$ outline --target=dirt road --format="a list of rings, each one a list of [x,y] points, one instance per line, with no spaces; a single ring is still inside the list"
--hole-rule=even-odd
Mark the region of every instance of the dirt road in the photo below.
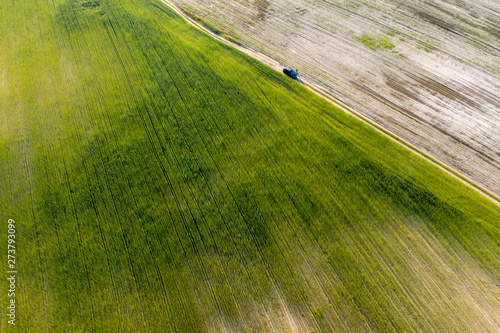
[[[464,176],[495,194],[500,196],[500,3],[494,0],[464,1],[453,0],[412,2],[398,0],[336,1],[284,0],[229,1],[225,0],[171,0],[176,6],[188,10],[228,34],[235,36],[246,47],[264,53],[266,63],[278,69],[285,64],[300,69],[301,77],[377,124]]]

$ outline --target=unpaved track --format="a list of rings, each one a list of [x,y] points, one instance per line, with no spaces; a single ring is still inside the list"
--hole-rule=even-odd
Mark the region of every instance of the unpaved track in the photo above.
[[[356,1],[266,0],[170,0],[177,6],[190,11],[229,34],[235,34],[246,47],[261,51],[282,65],[289,65],[299,69],[302,77],[380,126],[417,147],[425,153],[487,189],[498,197],[500,193],[500,2],[493,0],[438,0],[428,1],[376,0]],[[393,44],[394,48],[371,49],[358,40],[364,35],[368,36],[378,43],[383,40]]]
[[[364,107],[356,104],[361,112],[354,111],[351,105],[353,101],[350,97],[343,94],[339,91],[335,91],[316,78],[306,74],[305,79],[301,79],[302,83],[316,93],[373,127],[380,132],[413,151],[473,188],[493,201],[500,205],[499,188],[488,186],[488,182],[481,181],[476,174],[462,167],[457,167],[457,165],[441,155],[436,156],[435,151],[427,149],[423,143],[425,138],[420,138],[420,141],[415,142],[412,136],[408,137],[393,127],[380,121],[380,118],[373,119],[370,115],[363,113]],[[213,33],[188,16],[172,2],[165,0],[161,0],[167,5],[193,25],[209,34],[215,38],[238,49],[278,71],[281,71],[283,65],[278,61],[263,53],[234,43]],[[447,147],[444,142],[439,142],[437,149],[447,149],[450,151],[457,148],[452,145]],[[407,92],[405,88],[393,82],[387,81],[390,86],[400,91]],[[391,110],[400,108],[386,99],[386,106],[381,108]],[[455,92],[442,85],[439,88],[453,95]],[[493,148],[500,151],[500,140],[497,142],[493,142]],[[415,116],[406,120],[408,122],[415,121],[419,122],[419,117]],[[500,126],[492,126],[493,131],[496,127],[498,133],[491,133],[492,135],[496,134],[500,134]],[[498,120],[500,110],[497,108],[496,116],[493,120]],[[379,96],[368,88],[364,88],[369,90],[373,96]],[[353,83],[362,90],[365,89],[357,83]],[[458,93],[458,98],[467,99]],[[444,150],[445,156],[452,156]],[[493,178],[492,182],[496,183],[499,181]],[[444,131],[438,130],[441,134],[445,135]],[[467,143],[459,141],[460,145]],[[496,104],[500,108],[500,102]],[[383,100],[383,97],[377,97]],[[472,157],[469,155],[469,161]],[[432,132],[427,129],[428,133]],[[500,94],[498,100],[500,101]]]

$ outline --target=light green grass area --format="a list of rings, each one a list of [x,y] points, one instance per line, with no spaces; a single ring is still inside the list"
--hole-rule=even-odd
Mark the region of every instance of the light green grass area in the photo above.
[[[376,50],[381,48],[388,49],[392,49],[394,48],[394,44],[384,38],[379,38],[378,40],[366,34],[364,34],[360,37],[356,37],[355,39],[360,42],[367,46],[373,50]]]
[[[292,332],[293,327],[302,332],[471,332],[498,328],[500,269],[500,208],[440,170],[320,98],[296,82],[194,29],[157,0],[21,0],[0,2],[0,221],[4,222],[0,243],[7,248],[7,219],[16,220],[17,311],[16,328],[10,326],[2,312],[0,332]],[[1,307],[7,308],[7,279],[1,279]],[[5,272],[6,251],[1,251],[2,268]]]

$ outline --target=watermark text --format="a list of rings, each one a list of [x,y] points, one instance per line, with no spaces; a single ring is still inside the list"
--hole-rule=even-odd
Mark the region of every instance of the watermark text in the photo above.
[[[16,277],[17,273],[16,268],[16,227],[15,222],[12,218],[8,220],[7,257],[7,279],[9,283],[8,295],[7,317],[8,323],[15,326],[16,314]]]

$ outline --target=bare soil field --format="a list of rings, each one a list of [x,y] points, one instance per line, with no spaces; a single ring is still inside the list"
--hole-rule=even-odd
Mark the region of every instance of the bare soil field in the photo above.
[[[288,65],[298,69],[301,77],[338,99],[348,106],[494,193],[500,196],[500,2],[492,0],[399,1],[395,0],[339,1],[281,0],[230,1],[226,0],[171,0],[175,5],[219,29],[221,33],[237,39],[242,45],[261,52],[276,60],[283,66]]]

